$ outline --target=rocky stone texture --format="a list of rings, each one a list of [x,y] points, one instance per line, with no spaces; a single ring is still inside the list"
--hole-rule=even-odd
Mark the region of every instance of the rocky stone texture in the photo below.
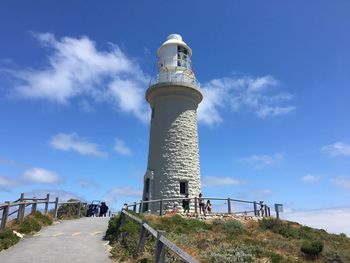
[[[153,97],[149,100],[153,111],[153,116],[151,122],[151,128],[148,163],[148,170],[154,171],[150,184],[150,200],[159,199],[181,197],[185,197],[180,192],[180,181],[188,181],[188,194],[191,196],[198,196],[200,189],[200,170],[198,144],[197,117],[196,110],[199,102],[193,98],[193,91],[189,88],[183,87],[178,89],[170,85],[163,87],[159,94],[153,94]],[[153,211],[159,210],[159,204],[154,207],[148,207]]]

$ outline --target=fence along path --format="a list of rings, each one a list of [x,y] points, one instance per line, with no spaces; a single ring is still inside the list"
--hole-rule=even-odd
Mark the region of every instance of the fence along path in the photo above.
[[[120,215],[121,217],[119,223],[118,229],[125,224],[125,218],[126,216],[130,218],[141,225],[140,237],[137,249],[137,257],[143,253],[145,245],[147,234],[148,233],[154,236],[158,240],[156,240],[154,260],[155,263],[160,263],[164,262],[165,258],[165,249],[167,248],[174,253],[185,262],[192,263],[198,263],[200,262],[189,255],[189,254],[177,246],[164,236],[165,232],[163,231],[158,231],[154,229],[141,219],[129,213],[125,210],[122,210]],[[125,234],[121,232],[121,238],[123,239],[125,238]]]
[[[256,202],[258,201],[251,201],[238,199],[228,198],[208,197],[204,197],[201,199],[205,200],[220,201],[224,201],[227,205],[227,209],[225,214],[251,214],[255,216],[270,217],[271,215],[270,207],[262,201]],[[180,198],[175,198],[159,199],[146,201],[140,200],[140,202],[135,202],[131,204],[126,204],[126,208],[131,209],[135,212],[143,213],[146,207],[150,204],[157,204],[158,202],[159,207],[158,211],[160,216],[164,215],[167,210],[171,210],[174,204],[178,204],[184,199],[190,200],[194,202],[194,213],[197,214],[199,209],[198,197],[189,197],[187,198],[184,197]],[[239,203],[249,205],[251,206],[250,210],[238,211],[234,211],[234,203]],[[257,207],[260,206],[260,209]]]
[[[8,201],[4,203],[0,203],[0,211],[2,210],[0,229],[4,229],[6,226],[9,219],[12,216],[16,215],[17,222],[21,223],[23,220],[26,212],[26,208],[31,206],[30,214],[34,214],[38,209],[38,205],[43,204],[44,208],[43,213],[48,215],[50,203],[54,205],[53,213],[54,219],[57,219],[57,214],[59,206],[63,204],[69,204],[78,203],[79,207],[77,212],[77,216],[80,217],[83,206],[86,206],[86,202],[79,201],[63,202],[59,202],[59,198],[57,196],[54,201],[50,201],[50,194],[48,193],[45,198],[26,198],[23,192],[20,196],[20,198],[12,202]],[[9,211],[12,207],[17,208],[13,211]]]

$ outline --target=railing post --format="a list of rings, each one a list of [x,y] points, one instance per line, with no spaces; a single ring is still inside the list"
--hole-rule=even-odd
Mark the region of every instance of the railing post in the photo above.
[[[45,207],[44,214],[47,215],[48,214],[48,210],[49,204],[50,195],[51,194],[47,193]]]
[[[8,218],[8,215],[10,207],[10,201],[7,201],[5,202],[7,205],[3,207],[3,211],[1,223],[0,229],[4,229],[6,226]]]
[[[159,215],[162,216],[163,214],[163,199],[161,199],[160,202],[160,210]]]
[[[133,208],[133,212],[136,212],[136,202],[134,202]]]
[[[265,211],[264,214],[266,218],[268,215],[268,211],[267,206],[265,203],[264,208]]]
[[[37,209],[37,200],[35,199],[33,199],[33,205],[32,203],[31,213],[32,215],[35,214],[35,213]]]
[[[25,204],[20,204],[18,208],[17,221],[19,223],[21,223],[23,221],[25,212]],[[21,193],[21,194],[19,202],[24,202],[24,193]]]
[[[145,227],[144,226],[145,221],[143,220],[142,219],[141,230],[140,237],[138,245],[137,250],[135,257],[136,258],[141,255],[143,254],[146,240],[147,235],[147,231]]]
[[[254,215],[257,216],[258,216],[257,207],[257,203],[255,200],[253,206],[254,204]]]
[[[143,201],[141,199],[140,201],[139,210],[139,214],[142,214]]]
[[[155,253],[154,262],[157,263],[163,263],[165,258],[165,249],[164,245],[160,240],[161,236],[165,234],[165,231],[157,231],[157,237]]]
[[[198,201],[196,196],[195,198],[195,214],[199,213],[198,212]]]
[[[59,200],[57,196],[55,200],[54,213],[54,219],[57,219],[58,207],[58,200]]]
[[[231,214],[231,200],[229,197],[227,200],[228,210],[228,214]]]
[[[79,204],[77,214],[78,218],[82,217],[81,216],[82,202],[79,202]]]
[[[270,217],[271,216],[270,211],[270,207],[266,208],[268,209],[268,217]]]

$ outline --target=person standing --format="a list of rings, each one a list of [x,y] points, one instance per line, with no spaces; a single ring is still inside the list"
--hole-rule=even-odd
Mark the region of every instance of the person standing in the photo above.
[[[211,213],[212,209],[212,205],[210,201],[211,200],[207,200],[206,207],[206,211],[209,213]]]
[[[100,211],[99,216],[101,217],[103,217],[101,216],[106,217],[106,214],[109,208],[108,207],[105,202],[101,202]]]
[[[190,205],[190,199],[188,198],[188,194],[186,194],[185,199],[182,200],[182,206],[184,210],[184,212],[185,214],[187,210],[187,213],[189,213]]]

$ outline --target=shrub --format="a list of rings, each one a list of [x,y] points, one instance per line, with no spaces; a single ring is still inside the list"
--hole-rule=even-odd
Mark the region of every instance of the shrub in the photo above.
[[[78,203],[67,203],[65,204],[61,204],[57,212],[57,217],[61,219],[67,219],[78,218],[80,204]],[[81,208],[80,215],[83,216],[85,215],[85,209],[82,205]],[[74,199],[69,199],[68,202],[76,202],[80,200]]]
[[[45,226],[50,225],[54,222],[53,221],[51,217],[47,215],[44,215],[38,211],[34,214],[34,219],[36,219],[40,224]]]
[[[36,219],[32,216],[27,216],[23,221],[18,227],[19,232],[26,234],[31,234],[29,233],[40,231],[41,227],[41,226],[37,219]]]
[[[228,221],[217,219],[212,222],[212,224],[215,226],[219,227],[221,230],[223,232],[229,235],[232,235],[239,234],[243,233],[245,229],[243,224],[240,222],[236,220],[230,220]]]
[[[212,248],[214,249],[209,249],[203,253],[203,257],[205,258],[206,262],[217,263],[228,263],[226,262],[235,263],[241,263],[243,262],[248,263],[253,262],[253,255],[245,252],[243,248],[237,247],[230,247],[226,245],[227,246],[223,245],[220,246]]]
[[[187,233],[191,233],[196,232],[202,230],[206,230],[210,229],[211,225],[199,220],[195,219],[188,219],[184,218],[179,215],[173,215],[175,216],[168,217],[164,217],[160,218],[159,222],[155,223],[152,224],[154,228],[161,230],[165,230],[166,232]]]
[[[20,239],[17,235],[13,233],[13,231],[9,229],[5,229],[5,230],[0,231],[0,251],[4,249],[6,249],[17,243]]]
[[[299,233],[298,229],[294,228],[290,223],[283,223],[282,221],[275,219],[272,218],[266,219],[265,218],[259,221],[259,227],[264,230],[269,230],[272,232],[277,233],[285,237],[290,238],[299,238]]]
[[[323,243],[320,241],[314,241],[310,242],[306,241],[301,245],[300,251],[304,253],[305,257],[308,259],[313,259],[311,260],[318,258],[319,254],[322,252],[323,248]]]
[[[119,215],[114,217],[111,217],[109,221],[108,226],[104,239],[108,240],[112,243],[116,241],[119,233],[118,232],[118,226],[120,219]]]

